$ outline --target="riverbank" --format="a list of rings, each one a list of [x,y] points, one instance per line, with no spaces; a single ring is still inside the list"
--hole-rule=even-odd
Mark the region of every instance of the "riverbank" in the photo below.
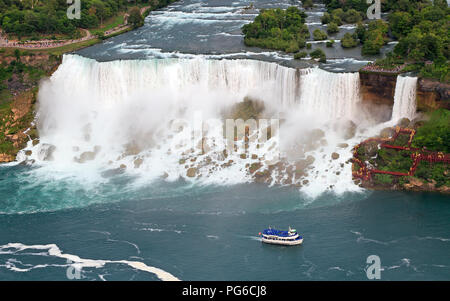
[[[128,24],[129,13],[125,13],[122,17],[123,22],[111,28],[107,27],[92,30],[80,29],[84,32],[84,36],[78,39],[64,40],[53,40],[45,39],[21,42],[23,41],[0,39],[0,48],[9,48],[33,50],[50,50],[53,52],[59,52],[61,53],[73,51],[98,43],[105,39],[124,33],[135,28],[134,25]],[[144,18],[152,8],[152,6],[145,6],[138,9],[142,18]]]
[[[36,128],[33,123],[39,83],[43,78],[48,77],[55,71],[61,62],[61,56],[45,53],[23,52],[9,49],[3,51],[0,55],[0,63],[3,67],[1,77],[3,81],[0,92],[1,96],[0,103],[0,163],[2,163],[14,161],[19,150],[25,147],[26,143],[30,140],[37,139],[38,136]]]
[[[43,79],[51,76],[61,63],[63,54],[71,52],[100,43],[104,40],[124,33],[133,30],[135,27],[128,23],[128,13],[123,16],[124,23],[96,34],[92,34],[89,30],[84,29],[85,36],[77,40],[57,41],[45,40],[22,43],[15,41],[2,40],[0,46],[0,63],[3,68],[0,77],[0,103],[0,163],[5,163],[15,161],[18,152],[25,147],[28,141],[33,140],[33,143],[38,143],[38,135],[36,127],[33,123],[39,83]],[[161,8],[161,4],[154,7],[150,6],[138,7],[142,18],[146,17],[151,10]]]

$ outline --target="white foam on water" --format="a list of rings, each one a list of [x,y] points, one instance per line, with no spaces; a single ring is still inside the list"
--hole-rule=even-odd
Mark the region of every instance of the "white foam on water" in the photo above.
[[[161,281],[181,281],[177,277],[159,268],[148,266],[142,262],[123,260],[109,260],[87,259],[83,259],[76,255],[68,254],[63,253],[56,244],[36,245],[25,245],[21,243],[8,243],[8,244],[0,246],[0,254],[11,254],[20,255],[20,252],[26,250],[45,250],[48,252],[38,255],[43,256],[50,256],[65,259],[71,262],[66,265],[56,265],[52,264],[44,265],[28,265],[30,268],[17,268],[10,259],[4,266],[9,269],[16,272],[27,272],[33,269],[40,268],[44,268],[50,266],[71,266],[81,271],[84,268],[100,268],[108,264],[124,264],[138,270],[155,274]]]

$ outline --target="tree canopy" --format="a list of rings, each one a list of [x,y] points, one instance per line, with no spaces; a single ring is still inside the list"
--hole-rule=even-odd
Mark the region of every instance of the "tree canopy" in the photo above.
[[[305,24],[306,14],[294,6],[292,6],[285,10],[279,9],[262,9],[259,14],[252,23],[247,24],[243,26],[242,30],[245,36],[244,39],[244,43],[248,46],[255,46],[263,48],[267,48],[286,51],[287,52],[297,52],[301,48],[305,47],[305,39],[310,36],[307,26]]]

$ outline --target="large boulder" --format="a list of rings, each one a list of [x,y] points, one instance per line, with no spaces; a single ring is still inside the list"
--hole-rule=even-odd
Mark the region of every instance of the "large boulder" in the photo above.
[[[100,150],[100,146],[95,146],[93,151],[88,151],[81,153],[80,157],[76,158],[74,158],[74,161],[80,163],[84,163],[88,161],[93,161]]]
[[[258,120],[261,116],[262,112],[264,111],[265,107],[263,102],[258,100],[254,100],[246,96],[243,101],[236,104],[231,108],[231,112],[227,114],[226,118],[231,118],[235,120],[240,119],[245,120],[251,119]]]
[[[406,118],[402,118],[397,122],[397,126],[404,128],[407,128],[409,125],[411,121],[409,120],[411,119]]]
[[[351,120],[338,120],[335,124],[334,122],[333,128],[336,132],[340,133],[341,137],[342,137],[347,140],[352,138],[356,135],[357,125]]]
[[[373,157],[377,154],[378,150],[378,145],[380,144],[376,141],[370,141],[364,145],[365,151],[365,155],[369,157]]]
[[[195,168],[189,168],[187,171],[187,177],[195,177],[196,173],[197,173],[197,169]]]
[[[53,154],[57,147],[51,144],[44,143],[42,144],[41,144],[38,150],[38,154],[37,155],[39,160],[44,161],[51,161],[55,158],[53,158]]]
[[[380,137],[383,138],[389,138],[393,136],[395,132],[396,131],[392,128],[390,127],[386,127],[388,128],[384,128],[380,133]]]
[[[134,167],[137,168],[138,168],[142,165],[143,161],[143,160],[142,158],[138,158],[136,159],[135,159],[133,163],[134,163]]]

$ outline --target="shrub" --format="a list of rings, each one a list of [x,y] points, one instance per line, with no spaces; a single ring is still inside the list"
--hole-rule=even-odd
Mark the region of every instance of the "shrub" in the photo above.
[[[290,53],[294,53],[299,51],[299,46],[297,42],[294,41],[293,40],[285,50],[285,52]]]
[[[329,23],[327,27],[327,33],[330,34],[338,33],[339,32],[339,28],[337,24],[335,23]]]
[[[344,19],[346,23],[357,23],[363,20],[359,12],[354,9],[350,9],[344,13],[344,15],[343,19]]]
[[[318,48],[319,49],[316,49],[312,52],[310,54],[311,58],[315,59],[319,59],[319,62],[324,63],[326,62],[326,56],[322,49]]]
[[[307,56],[307,52],[306,52],[302,51],[304,52],[299,52],[295,54],[294,55],[294,59],[298,60],[306,57]]]
[[[313,8],[314,6],[314,4],[312,0],[304,0],[303,2],[302,0],[303,8],[308,9]]]
[[[345,48],[351,48],[356,47],[359,43],[352,34],[348,33],[346,33],[342,39],[341,42],[342,47]]]
[[[446,152],[446,153],[450,152],[450,110],[440,109],[435,111],[431,114],[430,119],[421,127],[417,131],[412,143],[412,147],[419,147],[417,148],[425,147],[430,150]]]
[[[332,19],[330,14],[326,12],[325,12],[323,16],[322,15],[321,20],[322,24],[326,24],[330,23]]]
[[[394,178],[393,177],[393,176],[385,174],[377,174],[374,176],[374,180],[376,184],[383,185],[388,185],[392,184]]]
[[[327,38],[327,34],[319,29],[315,29],[317,30],[314,30],[313,35],[315,41],[326,40]]]

